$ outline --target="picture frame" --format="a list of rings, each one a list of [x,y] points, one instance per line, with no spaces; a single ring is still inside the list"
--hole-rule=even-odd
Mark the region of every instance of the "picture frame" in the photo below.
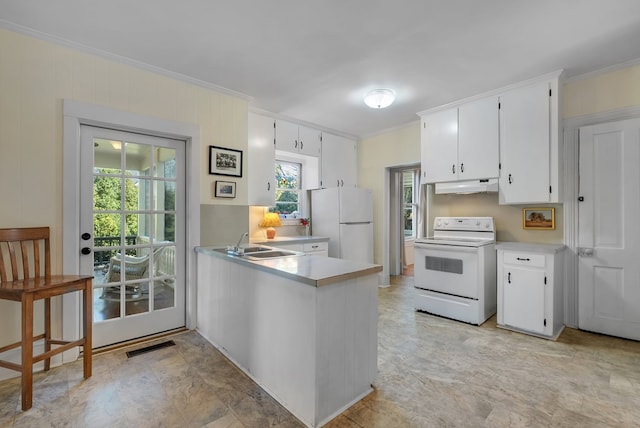
[[[215,181],[214,188],[214,196],[218,198],[236,198],[236,182],[228,181]]]
[[[523,208],[523,229],[540,230],[555,230],[555,208],[544,207],[546,208]]]
[[[221,175],[226,176],[242,177],[242,160],[243,152],[240,150],[231,149],[217,146],[209,146],[209,174]]]

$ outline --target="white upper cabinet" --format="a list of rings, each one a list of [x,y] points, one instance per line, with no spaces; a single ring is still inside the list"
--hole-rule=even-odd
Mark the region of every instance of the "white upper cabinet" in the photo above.
[[[559,130],[559,74],[553,78],[546,78],[540,81],[508,91],[500,95],[500,155],[501,171],[499,183],[499,204],[544,203],[561,202],[561,186],[559,170],[560,159]]]
[[[493,96],[460,105],[458,109],[458,180],[464,180],[495,178],[499,177],[499,120],[498,97]]]
[[[453,181],[457,181],[458,147],[458,109],[454,108],[436,112],[422,118],[421,141],[421,165],[424,181],[428,183],[432,183]]]
[[[321,179],[321,188],[336,187],[353,187],[357,186],[357,146],[355,141],[344,137],[326,133],[322,134]]]
[[[250,112],[248,119],[248,199],[249,205],[270,206],[275,206],[275,119]]]
[[[276,120],[276,149],[293,153],[303,154],[309,156],[320,157],[321,145],[321,131],[304,126],[282,120]]]
[[[422,116],[421,142],[421,157],[424,182],[435,183],[479,179],[495,178],[499,176],[499,159],[498,100],[497,95],[462,104],[457,107],[439,111]]]

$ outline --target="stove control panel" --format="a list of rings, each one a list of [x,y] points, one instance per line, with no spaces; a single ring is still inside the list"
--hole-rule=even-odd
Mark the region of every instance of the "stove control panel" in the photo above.
[[[492,217],[436,217],[434,220],[434,230],[466,231],[494,231],[494,223]]]

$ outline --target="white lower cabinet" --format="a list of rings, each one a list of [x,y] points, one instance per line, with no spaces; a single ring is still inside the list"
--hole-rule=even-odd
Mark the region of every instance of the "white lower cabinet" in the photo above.
[[[307,255],[311,255],[328,256],[328,241],[323,241],[321,242],[317,242],[291,243],[287,244],[281,243],[275,243],[271,246],[273,246],[294,251],[298,251],[303,252]]]
[[[497,291],[498,295],[497,310],[497,325],[501,327],[555,340],[564,328],[562,279],[563,275],[564,245],[527,244],[523,243],[497,243],[496,247],[497,251]]]

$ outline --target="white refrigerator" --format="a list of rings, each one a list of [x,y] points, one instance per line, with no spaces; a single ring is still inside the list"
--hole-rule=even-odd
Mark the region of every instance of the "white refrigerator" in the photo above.
[[[334,188],[319,189],[311,191],[311,224],[313,235],[326,236],[330,238],[328,245],[328,255],[332,257],[369,263],[373,263],[373,210],[372,191],[368,189],[349,187],[338,187]]]

